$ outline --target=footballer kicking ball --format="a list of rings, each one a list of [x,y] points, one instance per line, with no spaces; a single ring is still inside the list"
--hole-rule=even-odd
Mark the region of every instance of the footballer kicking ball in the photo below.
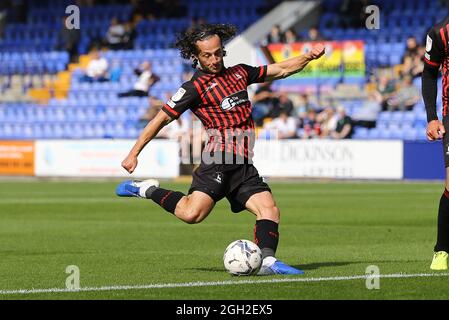
[[[225,268],[230,274],[240,276],[246,276],[256,274],[260,268],[262,263],[262,254],[260,248],[254,243],[248,240],[242,240],[237,240],[228,245],[224,253],[223,259]]]

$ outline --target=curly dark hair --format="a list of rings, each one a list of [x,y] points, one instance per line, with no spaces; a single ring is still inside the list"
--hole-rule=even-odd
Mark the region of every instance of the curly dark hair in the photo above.
[[[195,42],[199,41],[204,40],[214,35],[218,35],[223,43],[232,38],[236,33],[237,29],[234,25],[230,24],[201,24],[190,28],[186,31],[180,35],[179,35],[175,45],[180,51],[181,57],[185,59],[193,59],[192,67],[195,68],[198,64],[198,60],[194,56],[198,54],[198,49]],[[226,51],[222,54],[226,55]]]

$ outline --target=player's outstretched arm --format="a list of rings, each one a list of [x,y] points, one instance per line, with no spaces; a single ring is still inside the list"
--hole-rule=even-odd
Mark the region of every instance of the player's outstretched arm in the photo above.
[[[163,127],[172,121],[172,118],[162,111],[159,111],[155,118],[144,128],[133,147],[127,156],[122,162],[121,166],[130,173],[134,171],[137,166],[138,162],[137,158],[140,153],[143,149],[157,134]]]
[[[296,73],[301,71],[309,62],[313,60],[318,59],[325,53],[325,47],[321,44],[315,45],[311,51],[300,56],[289,59],[282,62],[271,64],[267,66],[267,72],[266,76],[265,81],[270,81],[285,78]]]

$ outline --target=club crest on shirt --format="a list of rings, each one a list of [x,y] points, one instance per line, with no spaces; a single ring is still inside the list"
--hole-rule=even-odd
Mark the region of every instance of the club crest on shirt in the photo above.
[[[248,96],[247,90],[243,90],[224,98],[221,102],[220,105],[223,110],[230,110],[237,106],[245,103],[249,101]]]
[[[214,82],[213,82],[206,88],[205,92],[207,92],[211,90],[217,86],[218,86],[218,84]]]
[[[218,184],[222,184],[223,180],[223,173],[221,172],[216,172],[215,175],[214,179]]]

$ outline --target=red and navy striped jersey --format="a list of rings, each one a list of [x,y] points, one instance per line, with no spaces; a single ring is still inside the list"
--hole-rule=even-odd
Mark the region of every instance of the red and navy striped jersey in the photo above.
[[[244,64],[240,64],[224,69],[219,74],[212,74],[197,70],[190,81],[185,82],[172,98],[166,102],[162,110],[175,120],[184,112],[189,109],[200,119],[208,134],[208,142],[203,152],[219,152],[230,153],[247,158],[251,158],[253,154],[252,146],[254,145],[255,127],[251,116],[252,106],[248,96],[247,87],[252,84],[264,82],[267,71],[267,66],[254,67]]]
[[[426,39],[426,44],[424,61],[431,67],[438,68],[442,67],[443,83],[442,97],[443,107],[443,116],[448,115],[449,111],[449,16],[441,22],[432,27],[428,33]]]

